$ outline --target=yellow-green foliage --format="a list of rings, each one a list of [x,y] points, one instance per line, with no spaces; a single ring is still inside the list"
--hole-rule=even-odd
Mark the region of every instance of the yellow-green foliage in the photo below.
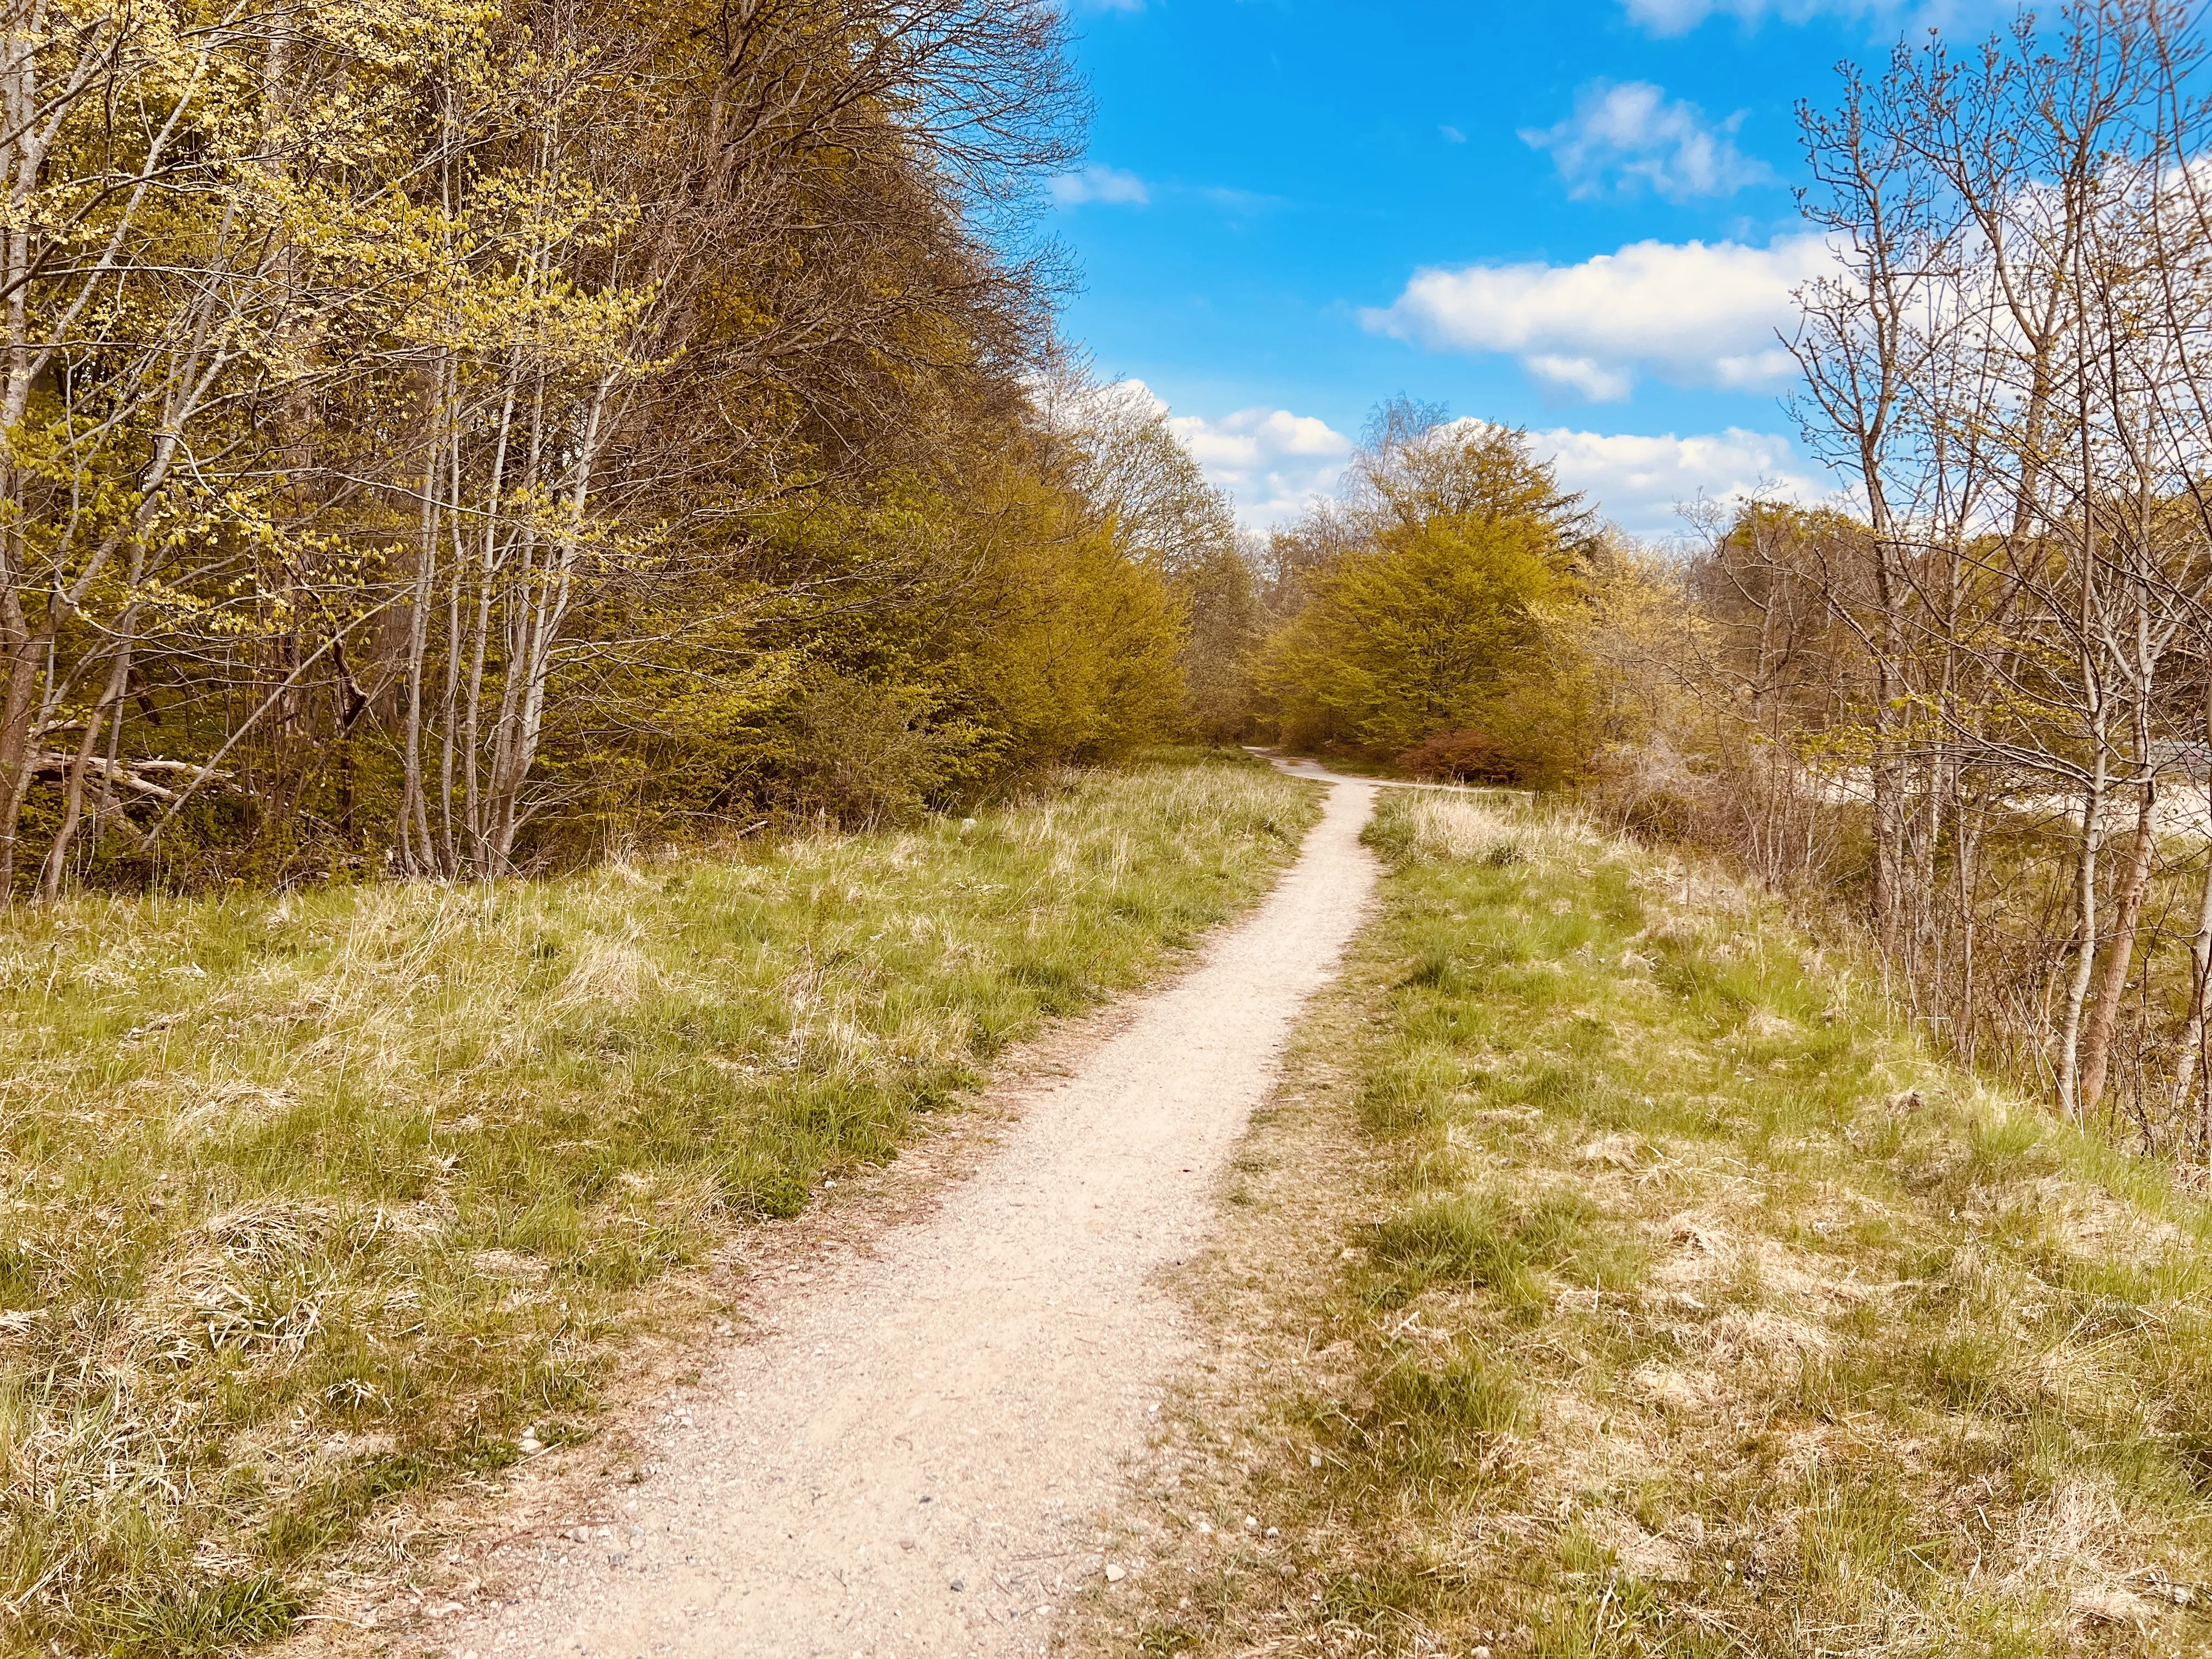
[[[978,633],[970,651],[952,665],[965,698],[1003,738],[1010,758],[1018,766],[1046,760],[1109,758],[1170,735],[1182,717],[1182,680],[1176,656],[1182,641],[1182,609],[1158,570],[1124,557],[1109,532],[1066,524],[1066,503],[1038,493],[1024,502],[1028,533],[1000,550],[994,581],[969,600]]]
[[[335,871],[499,877],[788,810],[878,822],[1007,788],[1044,766],[1115,754],[1181,726],[1178,604],[1054,454],[1032,380],[1051,340],[1040,266],[1000,252],[1044,179],[1079,152],[1082,104],[1060,17],[1042,0],[949,0],[929,9],[929,51],[859,50],[850,9],[830,0],[761,6],[589,0],[549,9],[462,0],[321,0],[232,9],[74,1],[8,38],[38,143],[0,149],[0,190],[17,216],[0,257],[18,404],[0,411],[0,611],[22,621],[0,668],[0,893],[321,878]]]
[[[1473,728],[1524,727],[1559,681],[1559,635],[1579,601],[1578,585],[1566,571],[1555,533],[1537,520],[1439,516],[1349,557],[1316,580],[1314,600],[1267,647],[1261,680],[1279,701],[1286,739],[1299,744],[1337,743],[1382,756],[1395,753],[1438,732]]]
[[[732,585],[724,599],[731,620],[705,635],[670,625],[674,644],[608,682],[636,714],[634,722],[553,733],[557,763],[603,778],[609,816],[643,815],[665,829],[790,806],[852,824],[911,822],[926,806],[972,800],[1056,765],[1107,762],[1174,736],[1182,723],[1183,608],[1157,567],[1124,556],[1107,526],[1088,521],[1078,500],[1020,466],[1006,466],[971,477],[963,494],[909,482],[872,502],[821,503],[778,526],[753,560],[749,585]]]
[[[1547,787],[1577,779],[1604,745],[1632,734],[1639,723],[1643,674],[1620,671],[1634,654],[1632,623],[1665,584],[1656,571],[1595,530],[1580,497],[1559,491],[1553,467],[1534,456],[1527,433],[1479,422],[1444,422],[1441,411],[1397,399],[1381,407],[1350,467],[1345,495],[1274,538],[1276,629],[1254,658],[1254,681],[1285,741],[1437,775]]]
[[[1262,892],[1315,814],[1306,787],[1238,759],[1090,776],[969,827],[945,820],[906,833],[802,838],[748,854],[464,888],[413,884],[187,902],[81,900],[9,918],[0,951],[0,1650],[163,1655],[210,1652],[283,1630],[310,1587],[313,1559],[395,1494],[513,1462],[526,1430],[546,1441],[586,1431],[594,1390],[641,1286],[707,1254],[752,1217],[793,1212],[826,1172],[894,1157],[918,1114],[945,1108],[1009,1038],[1156,969],[1164,954]]]

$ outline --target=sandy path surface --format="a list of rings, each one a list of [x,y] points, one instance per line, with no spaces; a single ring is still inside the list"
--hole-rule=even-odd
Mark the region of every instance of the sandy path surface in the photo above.
[[[1413,780],[1361,777],[1332,771],[1317,761],[1302,757],[1285,757],[1269,749],[1247,745],[1247,752],[1269,761],[1277,769],[1291,775],[1334,783],[1352,783],[1371,789],[1388,788],[1415,789],[1432,793],[1459,793],[1493,798],[1501,796],[1533,799],[1533,792],[1521,788],[1492,785],[1465,785]]]
[[[1097,1553],[1096,1519],[1114,1504],[1124,1460],[1143,1447],[1163,1384],[1195,1347],[1158,1271],[1189,1257],[1210,1232],[1217,1193],[1249,1113],[1272,1089],[1279,1054],[1303,1001],[1331,976],[1372,895],[1376,867],[1357,839],[1376,794],[1364,781],[1334,781],[1326,811],[1291,871],[1254,916],[1217,940],[1194,972],[1136,1006],[1127,1024],[1055,1087],[1040,1090],[1000,1147],[931,1214],[792,1300],[762,1338],[729,1351],[659,1424],[653,1478],[598,1506],[621,1520],[531,1547],[517,1601],[480,1608],[441,1634],[448,1653],[495,1659],[525,1654],[652,1656],[1028,1655],[1044,1652],[1057,1607],[1107,1564]]]

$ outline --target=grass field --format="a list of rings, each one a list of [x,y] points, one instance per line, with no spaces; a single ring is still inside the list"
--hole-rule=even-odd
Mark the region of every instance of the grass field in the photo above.
[[[1162,969],[1170,952],[1262,893],[1316,815],[1313,790],[1237,757],[1093,775],[972,826],[792,842],[730,857],[480,887],[374,886],[196,902],[84,900],[8,917],[0,940],[0,1650],[157,1656],[208,1654],[285,1632],[313,1595],[316,1563],[390,1499],[583,1434],[645,1290],[758,1217],[794,1212],[827,1176],[895,1155],[915,1116],[953,1104],[1007,1041]]]
[[[1224,1243],[1194,1283],[1217,1324],[1218,1346],[1160,1446],[1150,1503],[1120,1549],[1144,1569],[1096,1596],[1081,1652],[1306,1655],[1599,1656],[2187,1654],[2212,1646],[2212,1218],[2156,1164],[2129,1158],[1923,1056],[1778,914],[1728,884],[1603,839],[1571,820],[1500,816],[1464,799],[1395,795],[1370,836],[1391,863],[1384,909],[1247,1149]]]

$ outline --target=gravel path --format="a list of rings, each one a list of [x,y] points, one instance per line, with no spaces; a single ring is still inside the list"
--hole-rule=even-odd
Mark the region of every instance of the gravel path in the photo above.
[[[542,1653],[620,1659],[776,1656],[1034,1655],[1045,1651],[1055,1609],[1091,1575],[1143,1570],[1097,1555],[1096,1522],[1114,1504],[1124,1460],[1144,1446],[1163,1384],[1195,1351],[1158,1270],[1189,1257],[1210,1231],[1217,1194],[1249,1113],[1271,1089],[1279,1054],[1304,1000],[1328,979],[1370,902],[1376,869],[1358,839],[1376,794],[1364,781],[1334,780],[1326,811],[1291,872],[1253,918],[1217,940],[1196,970],[1137,1006],[1128,1023],[1055,1087],[1040,1088],[1000,1146],[923,1222],[898,1231],[780,1310],[773,1331],[729,1351],[662,1420],[652,1478],[597,1506],[609,1518],[556,1543],[532,1544],[520,1599],[478,1608],[441,1634],[447,1653],[487,1659]]]

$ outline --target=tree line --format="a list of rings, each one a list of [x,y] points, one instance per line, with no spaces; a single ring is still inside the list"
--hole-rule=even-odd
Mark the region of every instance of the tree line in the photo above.
[[[1553,467],[1536,456],[1528,434],[1400,397],[1377,408],[1340,489],[1259,549],[1267,616],[1250,658],[1250,700],[1273,732],[1293,744],[1431,776],[1528,787],[1565,787],[1584,781],[1599,756],[1637,743],[1648,726],[1647,698],[1614,662],[1667,582],[1660,563],[1603,524],[1583,498],[1559,489]]]
[[[0,893],[385,876],[470,880],[806,817],[895,822],[1166,737],[1273,737],[1388,759],[1428,742],[1448,769],[1562,783],[1618,721],[1586,629],[1636,562],[1530,455],[1525,436],[1400,400],[1383,408],[1345,493],[1271,538],[1245,533],[1147,397],[1101,381],[1054,332],[1065,270],[1037,225],[1042,184],[1079,155],[1085,108],[1058,10],[1040,0],[441,0],[397,9],[370,0],[25,0],[4,24],[7,371],[0,424]]]
[[[1169,558],[1134,542],[1094,488],[1101,444],[1047,416],[1035,389],[1053,370],[1052,305],[1066,276],[1036,224],[1042,184],[1079,153],[1085,107],[1058,12],[1037,0],[22,0],[0,19],[0,291],[7,309],[0,418],[0,893],[51,898],[71,883],[198,884],[356,874],[483,878],[659,838],[733,833],[780,814],[876,821],[1181,729],[1184,598]]]

